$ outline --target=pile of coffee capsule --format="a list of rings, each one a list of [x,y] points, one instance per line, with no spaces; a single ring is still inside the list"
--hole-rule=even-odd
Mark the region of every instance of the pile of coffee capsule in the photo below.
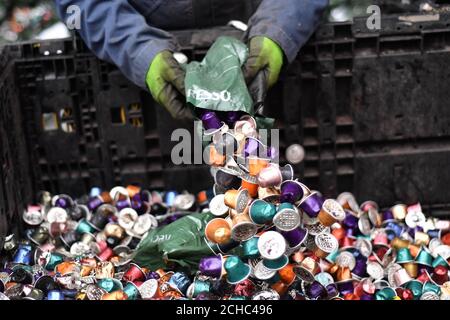
[[[241,116],[236,112],[221,113],[205,110],[200,116],[206,135],[213,137],[207,153],[215,181],[214,196],[209,205],[210,212],[216,217],[209,222],[205,230],[205,238],[216,255],[203,258],[199,265],[200,279],[194,279],[187,296],[196,296],[209,287],[204,277],[223,279],[234,288],[224,297],[247,299],[336,299],[369,300],[412,299],[450,299],[449,269],[450,247],[449,221],[426,219],[419,204],[408,206],[400,204],[382,212],[374,201],[367,201],[359,206],[351,193],[342,193],[335,199],[325,199],[320,192],[312,190],[296,179],[291,165],[280,166],[273,161],[278,153],[259,139],[256,120],[248,115]]]
[[[0,282],[0,300],[26,299],[31,300],[66,300],[70,299],[85,300],[128,300],[143,299],[149,297],[155,279],[167,277],[174,273],[161,270],[154,272],[138,266],[132,262],[135,250],[140,242],[150,230],[170,223],[186,215],[207,208],[207,193],[203,191],[196,196],[188,193],[179,194],[175,191],[162,192],[145,190],[133,185],[125,187],[118,186],[107,192],[94,187],[89,195],[75,200],[67,194],[52,195],[43,191],[39,196],[40,202],[36,205],[30,205],[23,213],[24,230],[22,239],[13,234],[7,237],[1,251]]]
[[[1,251],[0,280],[0,299],[61,300],[158,300],[162,299],[285,300],[450,300],[449,262],[450,258],[450,221],[424,216],[420,204],[397,204],[387,209],[380,209],[373,200],[358,204],[352,193],[342,193],[335,199],[328,199],[295,179],[292,165],[278,166],[276,150],[264,145],[258,135],[256,120],[252,117],[232,112],[228,113],[204,112],[201,116],[206,135],[213,139],[206,152],[215,183],[211,189],[197,194],[150,191],[136,186],[116,187],[108,192],[94,187],[88,196],[76,199],[64,194],[52,195],[44,191],[39,197],[39,203],[28,207],[23,214],[25,228],[22,240],[13,235],[7,238]],[[152,229],[168,224],[194,212],[203,212],[213,217],[198,237],[211,254],[201,258],[197,269],[188,274],[182,269],[164,269],[150,270],[133,262],[134,250]]]

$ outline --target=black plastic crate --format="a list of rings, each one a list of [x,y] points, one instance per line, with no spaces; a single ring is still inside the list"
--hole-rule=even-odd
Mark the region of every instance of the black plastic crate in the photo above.
[[[0,245],[2,245],[3,237],[9,232],[17,231],[21,226],[20,219],[24,208],[27,202],[31,201],[32,188],[29,171],[29,159],[23,132],[21,125],[21,118],[20,105],[14,80],[13,63],[3,63],[7,61],[2,59],[0,82]],[[3,57],[8,54],[6,49],[2,51]]]
[[[141,90],[124,78],[115,66],[99,60],[90,52],[79,38],[58,41],[32,42],[7,46],[8,54],[2,54],[2,59],[10,63],[12,69],[8,72],[20,103],[12,107],[23,116],[19,129],[26,137],[26,149],[31,160],[20,163],[30,169],[31,174],[29,184],[32,190],[27,196],[32,197],[38,189],[54,192],[64,192],[77,196],[87,193],[92,186],[109,188],[118,184],[137,184],[159,189],[169,186],[181,190],[188,181],[195,181],[188,169],[182,170],[187,175],[171,174],[172,166],[166,162],[168,146],[165,140],[167,128],[183,125],[172,121],[161,107],[155,105],[149,93]],[[176,35],[184,53],[191,59],[201,59],[218,35],[241,37],[243,32],[227,27],[220,27],[206,32],[193,30],[177,31]],[[196,190],[204,189],[210,185],[210,179],[197,179]],[[203,173],[208,169],[204,166],[197,169],[200,177],[209,177]]]
[[[408,16],[395,16],[382,18],[382,32],[373,32],[365,28],[366,19],[356,19],[354,23],[331,24],[322,26],[308,44],[303,48],[298,60],[282,85],[287,94],[282,98],[285,123],[282,127],[289,130],[290,141],[302,144],[306,151],[305,161],[296,167],[306,183],[331,196],[347,190],[352,190],[360,200],[374,199],[382,205],[388,205],[398,201],[412,202],[419,201],[428,208],[440,209],[449,207],[450,191],[445,187],[450,181],[450,174],[446,174],[450,152],[450,111],[447,106],[449,100],[448,79],[450,72],[450,19],[448,15],[440,15],[438,20],[423,21],[414,17],[407,24]],[[286,90],[287,85],[292,89]]]

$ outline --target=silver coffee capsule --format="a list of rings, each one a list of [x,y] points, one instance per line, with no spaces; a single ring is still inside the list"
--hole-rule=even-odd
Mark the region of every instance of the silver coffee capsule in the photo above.
[[[180,210],[184,210],[186,211],[190,209],[194,206],[195,202],[195,196],[191,194],[180,194],[176,196],[175,197],[173,204],[174,207]]]
[[[226,215],[227,213],[228,215],[229,207],[225,205],[224,198],[225,198],[224,194],[219,194],[212,198],[209,204],[209,209],[211,213],[215,216],[221,217]]]
[[[102,296],[107,292],[94,284],[91,284],[86,287],[86,295],[89,300],[101,300]]]
[[[140,285],[138,289],[139,289],[140,294],[143,299],[150,299],[154,297],[157,291],[159,284],[158,286],[158,281],[155,279],[149,279]]]
[[[252,296],[252,300],[280,300],[280,296],[275,290],[271,289],[267,289],[267,290],[257,292],[257,293]]]
[[[44,215],[39,206],[30,206],[25,210],[24,211],[22,217],[25,222],[30,225],[35,226],[41,224],[44,220]]]
[[[277,271],[275,270],[268,269],[268,268],[264,266],[263,261],[264,260],[260,260],[253,269],[253,273],[254,277],[260,280],[266,280],[270,279],[275,275]]]
[[[274,231],[267,231],[261,235],[258,241],[258,249],[262,257],[266,259],[273,260],[280,258],[286,251],[287,247],[286,241],[283,236],[279,233]]]
[[[343,251],[338,254],[338,255],[335,263],[341,267],[347,267],[351,270],[355,267],[356,263],[356,260],[353,254],[347,251]]]
[[[371,261],[372,262],[368,262],[366,267],[367,273],[371,277],[376,280],[379,280],[383,278],[384,276],[384,270],[382,266],[379,263]]]

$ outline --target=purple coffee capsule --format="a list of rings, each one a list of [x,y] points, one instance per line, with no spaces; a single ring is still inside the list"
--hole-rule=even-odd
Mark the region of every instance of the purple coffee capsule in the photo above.
[[[267,150],[267,157],[271,159],[271,160],[275,160],[279,158],[279,149],[273,146],[269,146]]]
[[[358,277],[362,278],[366,276],[366,267],[367,267],[366,263],[366,259],[360,256],[360,257],[356,259],[356,262],[354,267],[352,270],[352,274],[357,276]]]
[[[400,237],[403,232],[405,228],[401,225],[397,223],[393,222],[388,222],[386,225],[386,229],[392,230],[398,238],[399,237]]]
[[[157,272],[152,271],[148,273],[146,279],[146,280],[153,279],[157,280],[161,277],[160,276]]]
[[[354,229],[358,227],[358,218],[348,210],[344,210],[346,211],[346,215],[343,221],[342,222],[343,226],[348,229]]]
[[[304,198],[299,205],[299,206],[309,217],[313,218],[317,217],[321,209],[323,202],[324,202],[322,197],[316,192],[312,192],[312,193]]]
[[[280,231],[280,232],[286,240],[288,243],[290,248],[295,248],[302,244],[305,240],[307,236],[308,232],[306,229],[300,228],[296,228],[296,229],[289,231]]]
[[[117,201],[115,205],[116,207],[119,211],[125,208],[131,207],[130,206],[130,201],[126,199],[125,200],[121,200]]]
[[[336,284],[335,283],[331,283],[326,286],[326,289],[328,294],[328,298],[333,298],[338,296],[339,294],[339,292]]]
[[[300,200],[301,200],[304,194],[303,188],[299,182],[294,180],[286,180],[288,181],[284,181],[281,185],[281,192],[280,201],[281,203],[286,202],[293,204],[294,204]]]
[[[218,254],[220,255],[215,256],[205,257],[200,260],[199,267],[200,272],[205,275],[208,276],[215,278],[220,278],[222,274],[223,266],[223,260],[222,255]]]
[[[374,300],[374,297],[372,295],[368,294],[364,294],[360,296],[360,300],[367,300],[365,301],[370,300]]]
[[[395,221],[395,219],[391,210],[387,210],[382,213],[383,223],[392,222],[390,221]]]
[[[237,176],[234,172],[232,172],[229,170],[222,168],[217,171],[215,177],[215,181],[219,186],[223,187],[228,190],[229,189],[238,189],[240,186],[242,182],[241,178]]]
[[[267,156],[266,152],[265,151],[265,147],[262,143],[262,142],[255,138],[251,137],[247,137],[245,141],[244,150],[243,149],[244,157],[246,158],[250,156],[257,156],[262,158],[266,158]]]
[[[213,130],[218,129],[222,127],[222,124],[219,118],[216,113],[212,111],[207,111],[209,112],[205,112],[201,117],[202,122],[205,130]]]
[[[131,200],[131,207],[139,214],[143,214],[147,212],[148,211],[148,207],[142,199],[141,195],[139,194],[137,194],[133,196]]]
[[[314,299],[324,299],[328,294],[328,293],[326,289],[320,282],[316,281],[315,281],[311,283],[307,290],[307,294],[309,298]]]
[[[89,199],[87,206],[88,206],[89,210],[94,211],[101,205],[105,202],[103,200],[100,196],[96,196],[94,197]]]
[[[413,239],[415,236],[416,232],[423,232],[423,228],[419,226],[417,226],[413,228],[408,228],[408,233]]]
[[[225,122],[231,127],[239,120],[240,116],[240,112],[236,111],[229,111],[231,112],[226,112],[225,117]]]
[[[353,279],[347,279],[349,280],[340,281],[336,283],[338,289],[342,296],[348,293],[353,293],[354,291]]]
[[[73,205],[73,201],[72,198],[67,195],[59,195],[56,199],[54,204],[56,207],[60,207],[66,209],[72,206]]]

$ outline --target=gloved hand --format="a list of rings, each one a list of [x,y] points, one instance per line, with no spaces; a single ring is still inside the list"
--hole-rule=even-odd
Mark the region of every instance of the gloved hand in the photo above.
[[[261,36],[257,36],[250,39],[249,46],[249,57],[243,67],[243,73],[251,95],[255,103],[261,103],[264,101],[267,90],[275,84],[278,80],[281,69],[283,65],[284,54],[279,45],[269,38]]]
[[[151,64],[146,77],[146,83],[155,101],[159,104],[166,108],[173,118],[181,120],[192,120],[193,116],[191,110],[187,107],[184,96],[185,96],[185,88],[184,84],[185,76],[185,71],[174,58],[172,53],[166,50],[161,52],[156,55]]]

